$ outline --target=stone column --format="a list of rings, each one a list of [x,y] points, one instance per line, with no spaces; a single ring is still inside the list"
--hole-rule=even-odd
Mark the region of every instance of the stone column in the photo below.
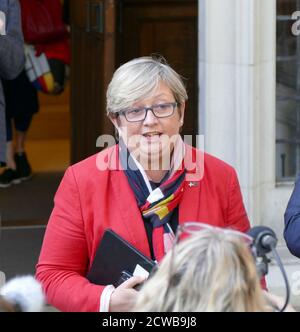
[[[199,41],[200,121],[199,126],[201,133],[205,135],[205,147],[206,151],[220,158],[235,167],[238,173],[246,208],[252,224],[258,224],[265,223],[261,219],[261,197],[262,187],[266,185],[274,185],[275,173],[275,149],[269,147],[275,147],[275,90],[276,0],[199,0]]]

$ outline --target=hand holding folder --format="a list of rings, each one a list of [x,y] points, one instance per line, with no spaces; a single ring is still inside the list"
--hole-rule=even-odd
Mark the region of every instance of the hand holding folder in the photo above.
[[[117,287],[118,285],[134,275],[148,275],[156,264],[156,263],[144,255],[127,241],[110,229],[105,231],[105,232],[96,253],[94,260],[88,273],[87,278],[90,282],[101,285],[107,285],[111,284]]]

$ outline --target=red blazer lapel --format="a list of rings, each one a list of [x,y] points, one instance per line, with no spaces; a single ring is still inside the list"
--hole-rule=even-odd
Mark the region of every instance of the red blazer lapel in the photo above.
[[[111,185],[113,190],[114,202],[116,209],[119,209],[119,215],[122,219],[120,220],[126,228],[128,237],[127,240],[135,246],[139,250],[149,257],[151,256],[147,237],[143,219],[142,220],[141,214],[136,202],[135,196],[130,187],[126,176],[122,170],[115,171],[111,171]]]
[[[179,224],[190,221],[198,221],[199,215],[199,198],[200,200],[201,183],[200,181],[194,184],[193,182],[185,181],[184,189],[184,193],[183,194],[182,199],[179,205]]]
[[[179,206],[179,224],[189,221],[199,221],[199,205],[201,190],[201,181],[203,177],[204,173],[204,152],[197,150],[186,144],[185,147],[185,153],[184,164],[187,171],[185,179],[184,192],[181,202]]]

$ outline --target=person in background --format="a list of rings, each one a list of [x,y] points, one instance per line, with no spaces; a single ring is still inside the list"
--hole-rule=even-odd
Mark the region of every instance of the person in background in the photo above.
[[[172,246],[177,227],[187,221],[193,220],[223,227],[230,227],[246,233],[249,228],[249,222],[244,206],[236,172],[230,165],[185,143],[179,134],[184,123],[185,109],[187,94],[184,84],[179,74],[167,64],[163,58],[141,57],[129,61],[116,70],[107,90],[107,112],[119,135],[119,144],[115,144],[95,155],[68,168],[55,196],[55,204],[46,231],[36,269],[36,277],[41,282],[46,293],[48,303],[62,311],[130,311],[135,302],[138,292],[133,288],[144,279],[136,275],[119,286],[93,284],[86,278],[105,230],[111,229],[148,257],[159,262]]]
[[[3,81],[4,92],[6,104],[6,137],[7,143],[6,164],[6,168],[0,176],[0,188],[6,188],[14,184],[18,184],[25,180],[29,179],[32,175],[32,170],[26,155],[25,148],[26,137],[34,114],[39,110],[38,92],[31,83],[30,83],[24,70],[13,80],[7,80]],[[14,143],[13,136],[13,123],[14,125],[16,137]]]
[[[33,117],[39,110],[39,101],[37,88],[29,79],[25,69],[14,79],[3,81],[6,104],[6,137],[7,143],[6,164],[6,168],[0,176],[0,188],[6,188],[14,184],[18,184],[25,180],[31,179],[32,174],[32,169],[27,157],[25,149],[25,144],[28,131],[32,122]],[[69,50],[68,35],[67,30],[62,20],[62,6],[59,0],[50,0],[36,1],[21,0],[21,14],[25,43],[34,46],[36,55],[46,54],[51,72],[57,80],[54,84],[53,94],[58,94],[62,92],[64,88],[65,70],[65,63],[69,63],[70,59]],[[48,15],[47,19],[36,19],[45,15],[45,11]],[[49,26],[40,26],[46,22]],[[56,31],[55,29],[59,22],[60,24]],[[15,140],[12,134],[15,133]]]
[[[284,305],[281,299],[262,290],[253,257],[249,246],[253,239],[244,233],[216,227],[211,227],[205,224],[187,223],[182,226],[183,234],[191,235],[184,239],[170,252],[165,256],[157,270],[141,288],[133,311],[156,312],[244,312],[277,311]],[[290,305],[286,311],[295,311]]]
[[[18,76],[3,80],[3,84],[6,107],[5,111],[6,127],[6,167],[0,176],[0,188],[7,188],[13,184],[17,184],[31,177],[32,171],[25,152],[25,144],[27,132],[30,126],[33,114],[37,112],[39,108],[38,97],[37,91],[29,81],[26,74],[25,70],[23,69]],[[24,40],[22,40],[21,49],[24,55]],[[20,18],[19,26],[24,18],[21,11]],[[16,133],[15,143],[13,139],[14,128]]]
[[[5,103],[2,84],[2,79],[14,79],[23,69],[25,62],[25,58],[23,46],[23,38],[21,26],[20,6],[18,0],[0,0],[0,166],[5,165],[7,159],[6,150],[6,132],[5,109]]]
[[[296,181],[294,189],[288,203],[284,216],[285,227],[284,228],[284,236],[287,246],[292,254],[300,258],[300,175]]]

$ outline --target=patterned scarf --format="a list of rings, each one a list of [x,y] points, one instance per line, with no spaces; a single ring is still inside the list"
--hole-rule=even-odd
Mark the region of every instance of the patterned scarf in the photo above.
[[[158,263],[171,248],[173,244],[175,236],[169,223],[172,215],[172,211],[177,207],[181,200],[183,192],[183,188],[186,170],[185,172],[184,166],[177,170],[169,177],[170,172],[167,173],[159,187],[153,190],[143,168],[139,163],[128,151],[124,143],[120,140],[119,149],[120,147],[120,159],[130,186],[134,193],[143,218],[150,222],[153,229],[152,236],[153,252]],[[136,167],[128,167],[128,165],[133,165]],[[123,166],[127,164],[127,168]]]

